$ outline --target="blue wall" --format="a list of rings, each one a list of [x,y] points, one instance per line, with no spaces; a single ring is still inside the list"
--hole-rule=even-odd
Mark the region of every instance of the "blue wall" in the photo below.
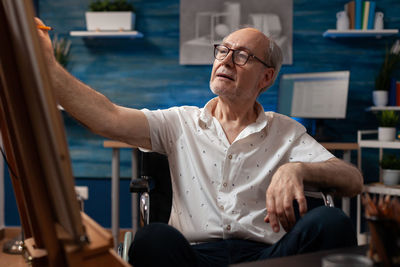
[[[136,28],[145,35],[143,39],[94,39],[70,38],[72,42],[71,60],[68,69],[75,76],[104,94],[114,102],[128,107],[157,109],[178,105],[192,105],[203,106],[212,96],[208,87],[211,66],[179,66],[179,0],[132,0],[137,10]],[[347,0],[328,1],[294,0],[293,41],[293,65],[283,67],[281,73],[345,70],[351,71],[347,119],[327,121],[327,124],[341,134],[336,141],[356,141],[356,130],[361,129],[374,129],[377,125],[373,116],[364,110],[373,103],[371,98],[375,76],[383,60],[385,48],[393,42],[393,38],[376,39],[372,38],[338,39],[323,39],[322,34],[325,30],[336,28],[336,12],[342,10]],[[103,138],[89,132],[66,114],[64,116],[74,173],[78,184],[86,184],[90,186],[90,201],[95,201],[92,197],[97,196],[105,199],[109,198],[109,180],[97,179],[111,176],[111,150],[102,148]],[[85,30],[84,14],[90,0],[73,0],[65,1],[39,0],[40,17],[47,24],[55,28],[55,32],[64,37],[72,30]],[[385,13],[385,28],[400,28],[400,4],[398,0],[377,0],[377,7]],[[273,86],[258,99],[266,110],[275,110],[277,101],[277,86]],[[104,211],[93,211],[95,215],[88,213],[105,226],[109,226],[109,203],[101,206]],[[122,153],[122,163],[121,176],[130,177],[130,153],[126,151]],[[364,165],[373,168],[376,164],[377,157],[373,154]],[[11,225],[17,223],[6,214],[6,224]],[[122,193],[127,184],[122,185],[121,196],[129,199],[129,193]],[[120,222],[129,224],[129,218],[123,217]],[[371,171],[367,168],[364,173],[376,173],[375,169]],[[120,209],[128,210],[125,205]]]
[[[203,106],[212,96],[208,86],[211,66],[179,66],[179,0],[152,0],[144,1],[134,0],[137,11],[137,29],[145,35],[144,39],[92,39],[72,38],[71,62],[68,68],[73,75],[100,91],[117,103],[128,107],[157,109],[178,105],[194,105]],[[338,141],[355,141],[357,129],[376,127],[375,122],[364,109],[371,105],[371,93],[373,86],[374,77],[383,59],[385,47],[394,40],[390,37],[379,40],[374,38],[366,39],[339,39],[335,40],[323,38],[322,33],[327,29],[335,28],[336,20],[336,12],[340,10],[347,1],[326,1],[294,0],[293,41],[294,65],[283,66],[282,73],[342,70],[351,70],[351,76],[347,116],[345,120],[327,121],[340,134]],[[111,173],[110,166],[111,151],[102,147],[102,138],[91,134],[65,115],[74,173],[76,177],[109,177]],[[89,0],[52,1],[48,0],[39,0],[40,16],[48,24],[54,27],[57,33],[66,35],[71,30],[81,30],[85,28],[84,14]],[[400,28],[399,5],[398,0],[384,0],[377,3],[378,8],[385,12],[386,28]],[[261,95],[259,100],[266,110],[275,110],[277,101],[277,85]],[[129,153],[121,156],[127,167],[129,166]],[[127,177],[131,174],[129,168],[123,168],[122,175]]]

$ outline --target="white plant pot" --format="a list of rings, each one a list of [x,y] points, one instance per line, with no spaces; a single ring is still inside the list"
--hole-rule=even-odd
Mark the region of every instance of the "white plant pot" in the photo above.
[[[396,128],[394,127],[378,127],[378,140],[381,141],[394,141],[396,138]]]
[[[377,90],[373,91],[373,104],[376,106],[386,106],[388,102],[388,91],[382,90]]]
[[[381,141],[394,141],[396,138],[396,128],[394,127],[378,127],[378,140]]]
[[[383,183],[386,185],[398,185],[400,182],[400,170],[383,169],[382,172]]]
[[[85,12],[86,22],[86,26],[88,31],[129,31],[135,29],[135,13],[131,12]]]

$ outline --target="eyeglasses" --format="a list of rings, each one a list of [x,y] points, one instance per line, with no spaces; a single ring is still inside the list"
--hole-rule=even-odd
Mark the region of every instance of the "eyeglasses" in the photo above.
[[[243,50],[239,50],[228,48],[227,46],[219,44],[215,44],[214,47],[214,58],[221,61],[227,57],[231,50],[233,52],[232,59],[233,59],[233,63],[239,66],[241,66],[245,65],[250,57],[251,57],[257,60],[264,65],[269,68],[272,68],[269,65],[254,55],[247,52],[247,51]]]

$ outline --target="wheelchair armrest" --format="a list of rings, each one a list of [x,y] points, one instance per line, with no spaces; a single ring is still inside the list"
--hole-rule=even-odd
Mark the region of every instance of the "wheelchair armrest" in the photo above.
[[[130,192],[137,193],[149,192],[150,189],[149,182],[150,177],[148,176],[143,176],[140,178],[132,179],[130,185]]]
[[[130,184],[130,192],[137,193],[139,194],[140,198],[139,204],[140,218],[141,226],[143,226],[149,224],[150,220],[150,194],[149,196],[150,188],[150,181],[151,177],[147,176],[141,176],[141,178],[133,179],[132,180]]]
[[[323,199],[325,206],[332,207],[334,207],[334,202],[333,198],[334,190],[326,189],[324,189],[322,190],[314,186],[308,185],[304,185],[304,195],[310,197]]]

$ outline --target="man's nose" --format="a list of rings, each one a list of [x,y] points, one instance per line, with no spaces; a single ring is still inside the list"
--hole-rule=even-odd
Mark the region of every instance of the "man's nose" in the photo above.
[[[234,51],[232,50],[230,50],[226,56],[222,61],[223,64],[226,65],[232,66],[234,65],[233,56]]]

